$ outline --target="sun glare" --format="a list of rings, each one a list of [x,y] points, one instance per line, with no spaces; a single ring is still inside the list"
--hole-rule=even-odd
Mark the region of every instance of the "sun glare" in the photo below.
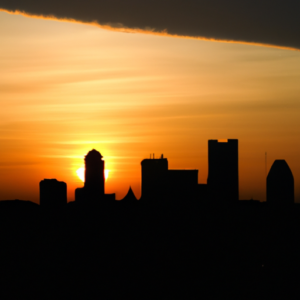
[[[85,170],[83,166],[82,168],[80,168],[76,171],[77,175],[80,179],[80,180],[84,182],[85,179],[84,176],[85,178],[84,173]]]
[[[81,168],[79,168],[76,172],[77,175],[83,183],[85,180],[85,168],[83,167]],[[105,180],[107,180],[109,175],[109,170],[106,169],[104,174],[105,176]]]
[[[105,172],[105,180],[109,179],[108,178],[109,172],[110,171],[106,169]]]

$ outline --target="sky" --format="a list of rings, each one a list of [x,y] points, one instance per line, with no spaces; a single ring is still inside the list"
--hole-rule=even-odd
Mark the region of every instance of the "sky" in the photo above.
[[[0,195],[0,200],[17,199],[39,202],[39,181],[45,178],[56,178],[68,184],[68,201],[74,201],[74,189],[84,185],[75,172],[84,166],[84,157],[90,149],[96,148],[103,155],[109,175],[106,181],[106,193],[116,193],[117,200],[124,197],[130,185],[138,198],[140,194],[141,174],[140,162],[154,153],[157,158],[163,153],[168,159],[170,169],[199,169],[199,183],[206,183],[208,167],[207,149],[208,139],[239,138],[239,161],[240,199],[253,199],[265,200],[266,176],[265,155],[267,151],[267,172],[275,159],[285,159],[294,173],[296,201],[300,203],[300,117],[300,52],[281,48],[298,46],[284,41],[277,47],[269,47],[238,42],[220,42],[153,34],[138,31],[126,32],[105,29],[95,25],[31,17],[0,11],[0,18]]]
[[[153,0],[149,1],[131,0],[42,0],[0,0],[0,9],[14,13],[18,12],[26,15],[50,18],[74,20],[81,22],[90,23],[103,27],[108,27],[125,31],[144,32],[167,35],[183,36],[226,41],[235,41],[260,44],[267,44],[300,49],[300,22],[299,18],[300,2],[293,0],[218,0]]]

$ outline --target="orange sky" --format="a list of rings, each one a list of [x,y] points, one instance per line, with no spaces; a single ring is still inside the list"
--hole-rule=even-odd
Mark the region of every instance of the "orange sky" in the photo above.
[[[140,161],[154,152],[158,157],[162,152],[168,158],[170,168],[188,168],[199,169],[199,183],[205,183],[207,176],[207,139],[239,138],[240,188],[240,199],[253,198],[265,200],[265,152],[268,151],[268,169],[274,159],[286,159],[294,175],[297,199],[300,203],[300,125],[300,84],[300,52],[266,47],[204,41],[108,31],[88,25],[30,18],[0,12],[0,105],[0,199],[26,199],[38,202],[38,182],[45,178],[56,178],[68,184],[68,201],[74,200],[74,189],[83,185],[76,173],[77,169],[83,166],[83,156],[94,147],[101,152],[110,171],[106,186],[106,193],[116,192],[118,200],[125,195],[130,185],[139,198],[140,192]]]

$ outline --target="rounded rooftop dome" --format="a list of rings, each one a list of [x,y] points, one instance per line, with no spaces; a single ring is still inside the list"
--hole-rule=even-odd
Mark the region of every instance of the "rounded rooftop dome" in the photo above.
[[[96,151],[98,150],[92,149],[94,150],[89,151],[85,157],[85,160],[94,159],[102,159],[103,157],[100,152]]]

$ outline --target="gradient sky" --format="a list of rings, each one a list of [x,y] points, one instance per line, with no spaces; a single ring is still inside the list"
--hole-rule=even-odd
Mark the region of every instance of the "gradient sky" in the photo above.
[[[131,185],[136,195],[140,197],[140,162],[154,152],[157,157],[163,153],[168,159],[170,168],[188,168],[199,169],[199,183],[207,183],[207,139],[239,138],[240,198],[265,200],[265,152],[268,152],[268,170],[275,159],[285,159],[293,172],[295,180],[296,201],[300,203],[300,100],[300,51],[295,51],[233,43],[212,42],[135,33],[125,33],[105,30],[95,26],[76,23],[32,18],[0,12],[0,176],[0,200],[9,199],[39,200],[39,181],[45,178],[56,178],[68,184],[68,201],[74,200],[74,189],[83,185],[75,171],[82,167],[84,155],[93,148],[100,151],[110,172],[106,184],[106,193],[115,192],[118,200],[124,196]]]

